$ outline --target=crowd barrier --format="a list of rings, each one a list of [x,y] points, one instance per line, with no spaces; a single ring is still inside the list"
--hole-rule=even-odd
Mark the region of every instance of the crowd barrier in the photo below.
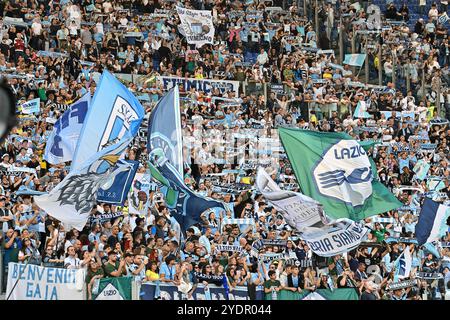
[[[181,300],[187,297],[183,297],[183,293],[179,291],[177,286],[169,284],[163,283],[158,284],[154,282],[146,282],[141,284],[140,293],[140,300],[154,300],[157,292],[157,288],[159,285],[159,298],[162,300]],[[247,287],[242,286],[238,286],[228,293],[229,300],[249,300],[249,297]],[[208,286],[211,300],[226,300],[226,293],[224,287],[210,284]],[[199,284],[192,294],[192,300],[207,300],[208,295],[205,291],[205,287],[203,284]],[[259,285],[256,289],[256,300],[263,300],[263,288]]]
[[[9,263],[9,269],[6,295],[11,300],[87,300],[87,287],[85,281],[86,273],[85,269],[68,269],[49,267],[43,267],[29,264]],[[187,298],[175,285],[157,282],[149,282],[139,283],[135,277],[121,277],[117,278],[105,278],[95,281],[92,290],[92,300],[153,300],[157,298],[164,300],[182,300]],[[260,286],[255,287],[252,295],[246,286],[237,286],[227,293],[224,287],[209,284],[207,288],[202,284],[198,284],[190,299],[197,300],[250,300],[251,295],[253,300],[272,300],[272,293],[264,293],[264,288]],[[277,295],[277,300],[358,300],[358,295],[355,289],[343,289],[330,290],[319,289],[314,292],[304,290],[300,293],[282,289]]]
[[[301,293],[288,290],[281,290],[277,295],[277,300],[360,300],[357,291],[353,288],[342,288],[333,290],[323,289],[319,289],[313,292],[304,289]],[[226,293],[224,288],[212,284],[208,285],[210,294],[205,293],[205,287],[200,283],[191,296],[193,300],[205,300],[209,295],[211,300],[226,300]],[[178,289],[175,285],[159,283],[159,299],[164,300],[181,300],[187,298]],[[140,295],[140,300],[154,300],[158,285],[154,281],[141,284]],[[229,300],[250,300],[247,287],[243,286],[238,286],[228,294]],[[263,286],[256,286],[255,300],[272,300],[271,293],[265,294]]]

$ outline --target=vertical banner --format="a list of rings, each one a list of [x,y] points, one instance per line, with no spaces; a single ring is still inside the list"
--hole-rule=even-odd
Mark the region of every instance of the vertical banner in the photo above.
[[[70,269],[43,267],[35,265],[29,265],[14,263],[9,263],[9,269],[7,285],[6,297],[8,297],[18,279],[17,285],[12,292],[9,300],[84,300],[83,289],[85,274],[85,269]]]
[[[129,214],[146,215],[147,213],[148,203],[150,188],[151,179],[149,175],[146,175],[142,173],[136,173],[135,177],[129,192],[128,198]]]

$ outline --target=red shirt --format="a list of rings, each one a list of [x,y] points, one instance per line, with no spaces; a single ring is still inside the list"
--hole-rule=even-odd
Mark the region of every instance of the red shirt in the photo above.
[[[18,38],[15,38],[14,43],[14,47],[16,51],[24,51],[25,49],[25,44],[23,40]]]

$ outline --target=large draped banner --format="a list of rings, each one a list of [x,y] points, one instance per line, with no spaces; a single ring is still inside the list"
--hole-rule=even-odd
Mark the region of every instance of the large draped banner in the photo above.
[[[85,269],[70,269],[43,267],[29,264],[27,265],[10,262],[9,267],[6,296],[7,297],[12,293],[9,299],[12,300],[84,300],[83,288],[85,273]],[[18,279],[17,286],[13,288]]]

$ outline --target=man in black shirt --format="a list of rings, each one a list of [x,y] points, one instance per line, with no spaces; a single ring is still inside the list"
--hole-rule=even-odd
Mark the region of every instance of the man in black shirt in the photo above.
[[[5,207],[6,198],[2,195],[0,197],[0,233],[3,231],[5,234],[8,229],[13,229],[14,218],[9,209]]]
[[[110,247],[114,250],[115,247],[117,242],[119,242],[118,236],[119,232],[119,227],[116,225],[112,227],[112,233],[110,237],[108,238],[107,242]]]

